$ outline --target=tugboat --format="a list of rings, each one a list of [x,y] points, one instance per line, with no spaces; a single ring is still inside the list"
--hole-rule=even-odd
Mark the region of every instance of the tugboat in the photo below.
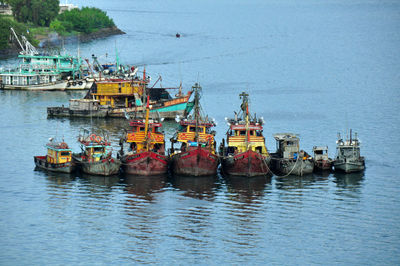
[[[257,120],[255,114],[253,117],[249,114],[248,97],[249,95],[244,92],[239,95],[242,100],[241,109],[238,114],[235,112],[235,119],[227,119],[229,127],[227,134],[227,147],[225,147],[225,140],[223,139],[220,147],[220,151],[222,170],[224,174],[236,176],[245,176],[249,177],[256,176],[261,176],[270,174],[270,156],[265,145],[265,139],[262,134],[263,128],[263,118]],[[241,111],[242,113],[242,117],[240,117]]]
[[[288,133],[281,133],[273,135],[277,142],[277,149],[276,153],[272,154],[272,166],[274,170],[280,174],[285,175],[297,175],[301,176],[305,174],[309,174],[313,172],[314,167],[314,163],[312,157],[304,151],[299,149],[299,139],[296,134]]]
[[[47,170],[57,172],[70,173],[75,170],[75,165],[71,157],[71,149],[69,149],[68,144],[63,141],[61,142],[53,142],[54,138],[50,138],[48,143],[46,144],[47,152],[47,156],[34,156],[34,161],[37,167]]]
[[[201,176],[208,176],[216,174],[219,161],[215,150],[216,144],[214,137],[216,132],[210,129],[215,126],[214,122],[205,117],[200,114],[201,110],[200,103],[200,95],[201,87],[196,83],[193,87],[195,93],[194,104],[194,119],[189,118],[179,121],[179,128],[175,135],[171,140],[172,143],[170,152],[171,164],[171,168],[174,174],[178,175]],[[175,150],[173,146],[175,142],[181,142],[181,146],[180,149]]]
[[[124,140],[120,142],[121,149],[118,154],[121,159],[123,172],[129,174],[133,174],[145,176],[166,174],[168,170],[168,158],[165,154],[165,142],[163,133],[162,133],[157,130],[163,125],[155,120],[149,120],[149,97],[148,95],[146,109],[146,117],[144,121],[139,119],[133,120],[129,123],[132,128],[131,132],[127,133]],[[129,144],[128,152],[124,153],[124,144]]]
[[[361,171],[365,169],[365,161],[364,157],[360,156],[360,142],[357,137],[357,133],[355,133],[355,139],[352,138],[352,131],[350,128],[350,138],[347,140],[343,140],[340,135],[340,133],[338,133],[337,147],[336,152],[336,157],[334,163],[333,163],[335,171],[343,171],[346,173],[356,172]]]
[[[325,171],[329,171],[332,169],[332,165],[333,161],[332,159],[328,157],[328,147],[326,146],[315,146],[313,147],[314,159],[314,170]]]
[[[77,164],[81,167],[83,172],[88,174],[95,175],[99,175],[108,176],[118,174],[121,164],[120,160],[116,159],[112,157],[112,151],[107,151],[111,144],[107,140],[106,138],[95,134],[86,135],[79,135],[78,140],[81,144],[82,153],[74,154],[73,153],[72,157]]]

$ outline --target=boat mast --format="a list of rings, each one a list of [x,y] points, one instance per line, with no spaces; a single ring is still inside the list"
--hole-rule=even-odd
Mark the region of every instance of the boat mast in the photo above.
[[[116,44],[116,40],[115,43],[116,57],[116,72],[119,73],[119,69],[120,65],[118,51]]]
[[[198,130],[200,115],[200,111],[199,100],[200,96],[199,93],[199,89],[201,89],[201,87],[197,84],[199,83],[195,83],[195,84],[193,87],[194,90],[195,88],[195,105],[194,109],[195,115],[196,126],[195,137],[195,141],[198,142],[198,136],[199,138]]]
[[[148,133],[149,117],[149,94],[147,97],[146,111],[145,126],[145,135],[146,151],[150,150],[149,149],[148,140],[149,139],[148,137]]]
[[[241,107],[243,111],[243,112],[247,112],[245,114],[246,126],[246,137],[245,141],[246,147],[246,152],[249,148],[250,137],[249,126],[249,117],[248,100],[248,94],[244,92],[242,92],[239,96],[242,98],[243,102]]]

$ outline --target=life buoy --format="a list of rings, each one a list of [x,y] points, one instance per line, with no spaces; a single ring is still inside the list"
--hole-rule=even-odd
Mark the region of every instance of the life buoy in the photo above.
[[[77,83],[81,86],[83,83],[84,82],[80,81]]]
[[[73,84],[71,85],[76,86],[76,82],[75,81],[71,83]]]
[[[61,143],[60,144],[60,148],[65,149],[69,148],[68,147],[67,143],[63,142]]]
[[[101,136],[97,136],[95,139],[97,143],[100,143],[102,139]]]
[[[90,140],[92,141],[96,141],[95,140],[97,136],[95,134],[91,134],[90,136]]]
[[[72,84],[68,82],[67,85],[67,87],[70,87],[71,85]]]

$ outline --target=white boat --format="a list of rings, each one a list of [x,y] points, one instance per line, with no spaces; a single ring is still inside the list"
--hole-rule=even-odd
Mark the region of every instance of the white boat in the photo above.
[[[360,142],[357,137],[357,132],[354,139],[352,137],[352,132],[350,129],[350,139],[343,140],[338,133],[337,147],[335,160],[333,164],[335,171],[344,171],[345,173],[356,172],[361,171],[365,169],[365,161],[364,157],[360,156]]]

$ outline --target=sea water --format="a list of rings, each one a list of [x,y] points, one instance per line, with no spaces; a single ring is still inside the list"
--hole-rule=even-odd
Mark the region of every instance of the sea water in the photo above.
[[[82,128],[109,132],[115,152],[128,122],[122,119],[47,119],[47,106],[67,106],[69,98],[82,98],[85,92],[46,92],[0,91],[0,134],[1,138],[0,169],[0,265],[79,264],[263,264],[370,264],[398,265],[400,261],[400,179],[398,170],[400,165],[400,84],[400,3],[396,1],[313,1],[260,1],[221,0],[185,1],[181,0],[117,1],[93,1],[74,1],[80,6],[95,6],[104,10],[126,34],[84,43],[68,43],[65,47],[70,54],[76,54],[79,46],[81,56],[90,59],[94,53],[101,62],[114,62],[117,52],[122,64],[135,64],[151,76],[153,83],[161,74],[163,87],[176,87],[182,82],[186,92],[197,82],[203,87],[201,102],[204,111],[218,122],[216,140],[220,143],[228,128],[224,118],[233,116],[240,106],[239,94],[244,91],[250,94],[250,111],[266,121],[263,132],[269,151],[276,150],[273,133],[290,132],[299,134],[301,148],[310,153],[314,145],[328,145],[330,157],[334,157],[337,133],[352,128],[361,138],[361,153],[366,159],[366,171],[347,175],[334,173],[283,177],[225,178],[220,175],[204,178],[163,176],[157,177],[64,175],[34,170],[33,156],[46,154],[44,146],[49,137],[63,138],[76,152],[80,149],[76,138]],[[177,128],[172,120],[164,125],[167,143]],[[2,60],[2,67],[16,61]]]

